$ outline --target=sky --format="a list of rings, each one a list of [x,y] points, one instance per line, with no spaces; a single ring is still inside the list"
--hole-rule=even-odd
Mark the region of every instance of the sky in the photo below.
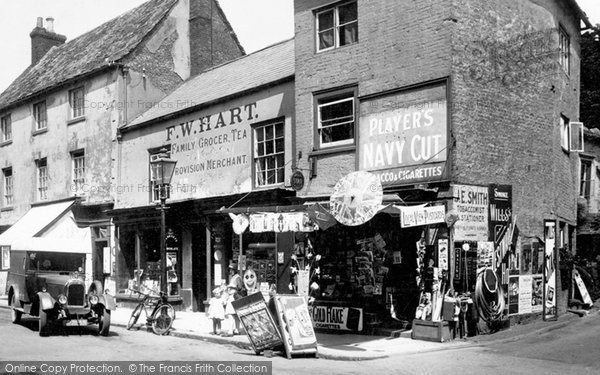
[[[31,46],[29,34],[35,26],[37,17],[53,17],[55,31],[66,36],[68,41],[139,5],[148,0],[0,0],[0,42],[4,58],[0,59],[0,92],[4,91],[8,86],[30,63],[31,58],[30,51]],[[249,53],[292,37],[294,32],[293,11],[293,0],[218,0],[246,52]],[[576,0],[593,24],[600,24],[600,0]]]

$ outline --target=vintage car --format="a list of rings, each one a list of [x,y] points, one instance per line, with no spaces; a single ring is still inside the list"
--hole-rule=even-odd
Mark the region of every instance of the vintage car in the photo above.
[[[86,290],[83,270],[85,266],[85,254],[54,252],[11,251],[11,267],[8,274],[7,283],[7,292],[9,304],[12,310],[12,323],[18,323],[23,313],[39,317],[39,333],[41,337],[47,335],[53,325],[74,323],[81,324],[89,323],[98,324],[98,334],[105,336],[109,335],[111,312],[115,307],[115,298],[103,290],[102,285],[99,281],[93,281]]]

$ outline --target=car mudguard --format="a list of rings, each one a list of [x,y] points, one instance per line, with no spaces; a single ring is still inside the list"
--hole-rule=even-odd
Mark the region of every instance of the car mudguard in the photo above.
[[[116,304],[114,296],[108,294],[98,295],[99,302],[98,303],[103,305],[104,306],[106,310],[115,310],[116,308]]]
[[[53,309],[56,303],[55,299],[47,292],[38,292],[37,295],[38,295],[40,307],[42,310],[46,310]]]

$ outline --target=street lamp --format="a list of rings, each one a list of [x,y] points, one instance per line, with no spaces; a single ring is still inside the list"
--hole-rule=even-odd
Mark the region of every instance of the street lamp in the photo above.
[[[156,158],[150,162],[153,180],[158,186],[160,199],[161,223],[160,249],[161,265],[160,283],[162,292],[167,293],[166,276],[167,272],[166,261],[166,238],[165,231],[166,223],[165,216],[167,193],[175,168],[177,161],[170,159],[167,148],[162,148]]]

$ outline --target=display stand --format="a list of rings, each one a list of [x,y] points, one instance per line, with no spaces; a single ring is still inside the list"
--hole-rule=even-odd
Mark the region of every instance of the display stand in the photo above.
[[[294,295],[275,295],[274,299],[280,330],[283,337],[283,341],[286,352],[287,358],[291,359],[292,355],[307,354],[313,354],[318,358],[317,342],[311,319],[309,314],[307,302],[305,297]]]
[[[246,297],[233,301],[232,304],[243,326],[256,354],[259,354],[264,351],[280,348],[283,344],[281,337],[274,320],[261,293],[255,293]]]

